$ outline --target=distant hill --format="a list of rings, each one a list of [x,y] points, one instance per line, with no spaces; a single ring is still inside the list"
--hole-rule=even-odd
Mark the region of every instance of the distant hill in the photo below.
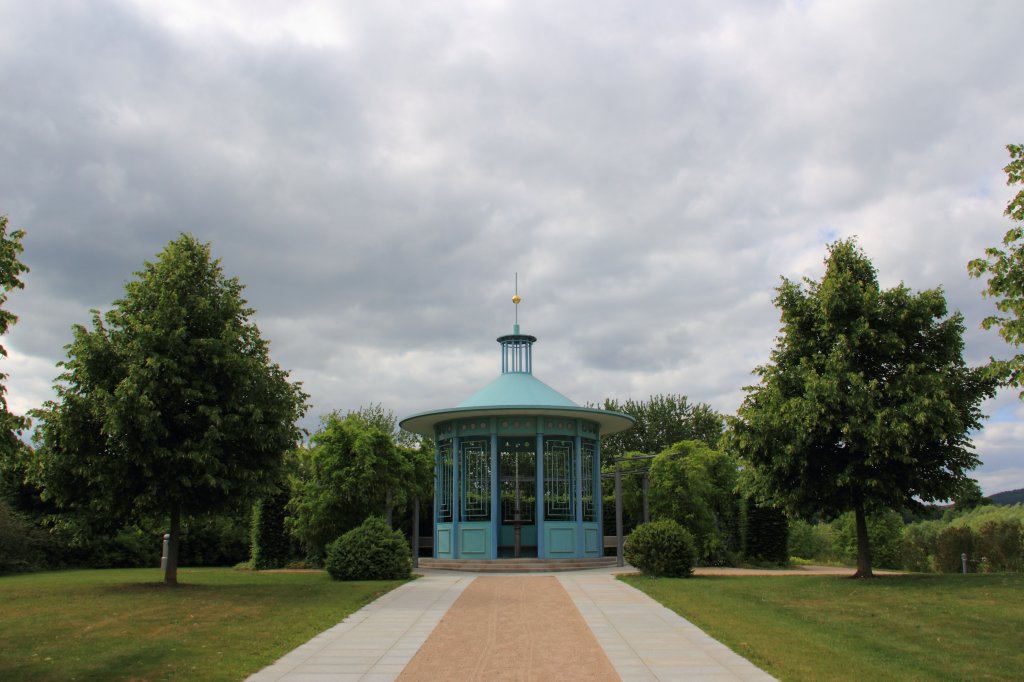
[[[1024,503],[1024,488],[1002,492],[987,496],[991,503],[997,505],[1010,505]]]

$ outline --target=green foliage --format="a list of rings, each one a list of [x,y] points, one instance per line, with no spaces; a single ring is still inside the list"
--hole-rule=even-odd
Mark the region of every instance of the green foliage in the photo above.
[[[411,448],[396,444],[394,432],[386,429],[362,412],[350,412],[343,417],[335,412],[322,417],[320,427],[311,439],[311,447],[299,451],[298,473],[293,477],[293,495],[288,506],[288,522],[292,533],[300,541],[310,557],[315,560],[324,558],[327,543],[346,531],[357,526],[371,514],[386,515],[390,499],[391,506],[405,506],[412,495],[428,496],[432,480],[433,464],[430,448]]]
[[[974,553],[974,534],[969,527],[951,525],[943,529],[937,534],[934,564],[937,571],[944,573],[958,573],[962,571],[962,555],[966,554],[969,559]]]
[[[743,523],[744,527],[743,538],[744,542],[743,551],[744,556],[748,561],[784,564],[789,560],[789,524],[784,512],[777,508],[757,504],[754,499],[747,499],[744,506]]]
[[[0,498],[0,575],[11,573],[37,570],[47,567],[47,554],[46,547],[48,539],[45,533],[29,519],[20,514],[10,507],[6,501]]]
[[[639,452],[645,454],[657,454],[679,441],[698,440],[713,448],[722,434],[723,417],[704,403],[690,404],[686,396],[670,394],[657,394],[642,402],[629,399],[622,403],[609,398],[604,401],[603,409],[626,413],[637,420],[632,427],[616,434],[602,437],[601,448],[603,458],[608,459],[621,456],[629,452]]]
[[[410,548],[403,534],[399,531],[390,529],[382,517],[370,516],[359,526],[349,531],[327,546],[326,570],[336,580],[381,580],[404,579],[410,577],[412,565]]]
[[[713,450],[701,441],[682,441],[661,452],[652,462],[650,472],[650,503],[652,518],[673,519],[693,535],[699,559],[708,566],[734,563],[739,547],[739,498],[736,493],[737,471],[735,459],[727,454]]]
[[[950,521],[950,525],[961,527],[967,527],[977,531],[987,522],[991,521],[1014,520],[1024,523],[1024,504],[1018,504],[1007,506],[989,505],[978,507],[957,515]]]
[[[883,568],[896,569],[901,568],[901,543],[904,527],[902,516],[895,511],[882,511],[867,515],[867,528],[873,564]],[[854,516],[851,512],[842,515],[833,522],[833,551],[842,561],[855,564],[857,560],[857,539]]]
[[[647,575],[680,578],[690,577],[696,556],[694,537],[673,519],[662,519],[639,525],[629,536],[623,551],[625,561]]]
[[[810,523],[801,519],[795,519],[789,521],[789,553],[795,557],[825,563],[834,561],[832,525],[827,523]]]
[[[256,502],[253,511],[251,533],[251,557],[252,567],[257,570],[280,568],[290,559],[290,539],[285,527],[285,509],[290,496],[288,490],[281,490]]]
[[[1019,520],[987,520],[978,531],[975,543],[976,558],[985,572],[1019,572],[1024,570],[1024,525]]]
[[[304,413],[306,396],[269,357],[267,344],[252,321],[237,278],[225,278],[218,260],[212,260],[209,245],[183,234],[125,285],[125,293],[104,316],[94,310],[92,329],[77,325],[55,388],[58,397],[35,413],[42,422],[37,432],[38,480],[45,497],[92,519],[130,519],[160,513],[171,515],[172,548],[166,581],[175,582],[178,535],[181,517],[247,506],[277,480],[282,456],[300,438],[296,421]]]
[[[20,289],[25,286],[19,277],[30,270],[19,259],[19,254],[23,251],[22,240],[25,234],[23,230],[14,230],[8,233],[8,217],[0,214],[0,336],[6,334],[10,326],[17,321],[17,316],[5,309],[8,293],[15,289]],[[23,429],[27,428],[29,422],[24,418],[10,413],[7,407],[5,382],[8,376],[4,373],[0,372],[0,460],[16,450],[20,443],[18,436]],[[7,357],[6,349],[0,344],[0,357]]]
[[[903,532],[900,544],[900,566],[905,570],[920,572],[932,572],[936,570],[935,561],[938,545],[938,535],[945,526],[941,521],[932,520],[915,523],[905,526]]]
[[[985,274],[990,275],[983,295],[996,299],[996,307],[1000,314],[989,316],[982,321],[982,326],[985,330],[996,326],[1001,337],[1014,348],[1019,347],[1024,340],[1024,240],[1024,187],[1007,204],[1004,214],[1016,223],[1006,232],[1002,241],[1003,248],[991,247],[985,250],[986,257],[969,261],[968,270],[970,276],[978,278]],[[1001,378],[1005,385],[1024,388],[1024,354],[1018,354],[1008,360],[992,360],[991,367],[993,374]],[[1024,185],[1024,145],[1010,145],[1006,146],[1012,161],[1003,169],[1007,176],[1007,186]],[[1024,398],[1024,391],[1019,395]]]
[[[971,450],[970,431],[981,427],[980,402],[995,392],[995,382],[984,370],[967,368],[963,360],[963,323],[960,314],[947,315],[946,300],[940,288],[914,293],[902,285],[882,291],[873,265],[852,239],[830,244],[822,281],[805,280],[803,284],[784,279],[775,298],[784,325],[769,363],[756,369],[761,383],[751,387],[726,436],[727,448],[740,456],[751,472],[752,487],[758,496],[781,504],[790,512],[807,517],[817,514],[832,516],[851,510],[861,521],[870,510],[914,508],[925,502],[950,498],[980,460]],[[869,538],[864,537],[858,556],[858,575],[871,575]]]

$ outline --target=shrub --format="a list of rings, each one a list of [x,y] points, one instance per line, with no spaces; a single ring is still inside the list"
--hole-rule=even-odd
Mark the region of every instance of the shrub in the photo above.
[[[829,562],[834,560],[833,549],[832,526],[826,523],[811,524],[803,520],[792,520],[789,527],[789,550],[791,555],[804,559],[821,562]]]
[[[1024,549],[1022,549],[1022,534],[1024,528],[1020,522],[1014,519],[1004,519],[984,522],[975,536],[975,559],[979,560],[983,557],[987,559],[987,570],[998,572],[1020,572],[1024,566]]]
[[[0,498],[0,574],[42,569],[46,563],[44,545],[46,540],[45,533],[29,520],[12,509],[4,500]]]
[[[931,572],[935,570],[934,562],[938,544],[938,535],[943,525],[938,521],[923,521],[905,526],[900,546],[900,560],[903,569],[918,572]]]
[[[974,533],[967,527],[948,526],[938,533],[937,540],[937,548],[935,557],[936,569],[943,573],[956,573],[962,571],[962,562],[961,555],[965,553],[972,559],[974,555]]]
[[[260,501],[254,506],[251,529],[251,561],[254,569],[258,570],[280,568],[289,560],[290,543],[285,527],[285,508],[289,499],[289,492],[280,491]]]
[[[872,563],[875,567],[898,569],[901,565],[901,543],[904,525],[901,515],[891,510],[868,514],[866,519]],[[855,564],[857,560],[857,540],[854,514],[848,511],[833,522],[833,537],[835,554],[846,563]]]
[[[358,526],[327,545],[326,569],[335,580],[375,580],[404,579],[410,576],[412,565],[409,545],[400,531],[390,529],[382,517],[371,516]]]
[[[624,557],[627,562],[647,575],[671,577],[690,577],[696,556],[695,542],[692,535],[674,520],[664,519],[640,525],[629,536],[624,547]]]
[[[787,562],[789,557],[788,543],[789,533],[789,525],[785,514],[779,509],[757,505],[751,498],[747,502],[744,517],[745,526],[744,539],[744,556],[750,561],[783,564]]]

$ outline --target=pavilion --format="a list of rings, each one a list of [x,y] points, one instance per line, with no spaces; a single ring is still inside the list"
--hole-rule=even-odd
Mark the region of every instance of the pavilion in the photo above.
[[[622,413],[580,406],[533,376],[532,349],[537,337],[520,333],[518,318],[511,334],[497,338],[501,348],[501,375],[455,407],[416,414],[401,421],[401,428],[433,439],[435,445],[434,558],[488,560],[511,557],[535,557],[541,559],[570,559],[597,558],[603,556],[600,437],[632,427],[634,418]],[[512,298],[517,307],[521,299],[518,294]]]

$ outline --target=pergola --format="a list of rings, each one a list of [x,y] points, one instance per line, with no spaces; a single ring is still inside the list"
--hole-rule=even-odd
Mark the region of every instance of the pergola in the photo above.
[[[601,492],[600,436],[630,428],[633,417],[617,412],[579,406],[533,376],[532,347],[537,337],[520,333],[518,322],[511,333],[497,339],[501,347],[501,376],[455,407],[412,415],[401,421],[402,428],[435,440],[434,558],[492,560],[505,557],[535,557],[543,559],[595,558],[603,555]]]

